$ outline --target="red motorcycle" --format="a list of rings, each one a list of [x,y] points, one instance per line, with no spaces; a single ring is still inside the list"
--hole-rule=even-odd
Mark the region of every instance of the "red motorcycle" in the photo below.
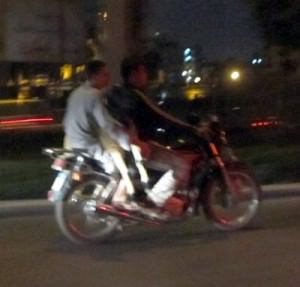
[[[257,214],[260,205],[261,195],[261,189],[252,172],[243,164],[239,161],[227,143],[226,136],[217,119],[213,118],[207,121],[198,128],[194,128],[193,133],[186,138],[182,137],[165,148],[171,150],[188,163],[190,167],[185,178],[178,187],[175,193],[170,196],[161,207],[141,211],[120,210],[112,205],[112,199],[121,181],[120,173],[107,174],[101,165],[82,150],[44,149],[44,153],[54,159],[52,168],[58,172],[55,180],[48,194],[48,199],[54,203],[56,220],[63,234],[71,240],[78,243],[103,241],[127,224],[133,222],[154,225],[161,225],[171,222],[177,222],[199,214],[199,208],[202,208],[208,220],[219,229],[226,230],[236,230],[247,226]],[[166,170],[150,158],[143,158],[143,165],[148,173],[150,185],[154,183]],[[138,159],[132,156],[134,165],[138,164]]]

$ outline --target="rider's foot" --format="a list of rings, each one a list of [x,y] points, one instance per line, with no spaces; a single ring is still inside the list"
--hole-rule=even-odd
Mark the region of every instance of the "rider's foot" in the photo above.
[[[130,211],[139,211],[141,208],[141,206],[136,202],[132,200],[126,199],[128,200],[120,201],[113,201],[113,206],[118,209]]]
[[[151,209],[157,209],[158,207],[153,201],[146,196],[147,197],[141,198],[136,202],[140,203],[138,204],[144,208]]]
[[[165,220],[166,220],[170,217],[169,213],[163,212],[162,212],[160,208],[155,205],[154,203],[149,200],[141,202],[139,201],[137,202],[133,200],[126,200],[128,201],[120,202],[113,202],[112,205],[117,209],[121,211],[130,212],[128,213],[133,213],[136,215],[141,215],[150,219]]]
[[[137,200],[133,197],[129,197],[125,200],[119,201],[113,201],[113,203],[112,203],[115,208],[124,210],[133,211],[137,211],[137,212],[141,211],[152,210],[156,209],[157,211],[157,206],[150,200],[145,197],[145,198]]]

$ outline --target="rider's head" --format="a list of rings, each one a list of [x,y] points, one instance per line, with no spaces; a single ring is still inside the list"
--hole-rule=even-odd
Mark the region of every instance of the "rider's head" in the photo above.
[[[146,89],[148,85],[148,72],[147,67],[143,58],[141,57],[128,57],[123,60],[121,64],[121,74],[124,84],[129,85],[137,89],[142,91]]]
[[[110,74],[105,63],[99,60],[94,60],[87,63],[86,67],[86,71],[87,77],[90,82],[92,86],[98,89],[101,89],[108,85],[110,80]]]

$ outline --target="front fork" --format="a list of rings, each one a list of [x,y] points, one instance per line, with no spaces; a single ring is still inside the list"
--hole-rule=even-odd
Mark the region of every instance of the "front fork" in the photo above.
[[[229,190],[230,191],[233,193],[235,193],[235,187],[233,183],[225,166],[225,164],[216,145],[214,143],[210,142],[209,144],[209,148],[217,165],[220,170],[225,183]]]

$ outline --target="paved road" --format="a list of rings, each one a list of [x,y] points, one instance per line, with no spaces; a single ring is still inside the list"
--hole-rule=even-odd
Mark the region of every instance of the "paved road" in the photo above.
[[[300,198],[292,197],[279,200],[270,200],[265,202],[258,221],[251,229],[233,233],[216,232],[202,219],[195,219],[183,224],[170,226],[163,228],[147,228],[140,226],[131,227],[117,237],[109,244],[90,246],[78,246],[69,242],[60,234],[52,217],[46,214],[39,216],[35,215],[3,217],[0,221],[1,226],[0,235],[0,252],[1,256],[0,271],[0,282],[3,287],[67,286],[136,287],[147,286],[172,287],[220,286],[224,287],[281,286],[300,286],[299,268],[300,264]]]

